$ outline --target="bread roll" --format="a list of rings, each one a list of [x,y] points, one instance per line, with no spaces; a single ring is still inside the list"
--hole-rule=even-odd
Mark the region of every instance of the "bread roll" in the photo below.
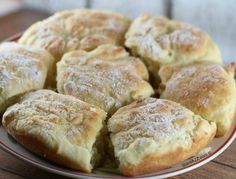
[[[59,93],[71,95],[91,104],[98,106],[107,112],[111,115],[113,113],[122,106],[136,99],[140,98],[147,97],[153,94],[153,90],[149,83],[144,80],[148,80],[148,73],[146,68],[142,62],[138,58],[132,57],[126,52],[124,48],[111,45],[103,45],[90,52],[82,51],[75,51],[65,54],[62,59],[57,65],[57,88]]]
[[[99,159],[98,147],[97,145],[100,141],[96,141],[100,134],[106,115],[104,111],[94,106],[81,101],[71,96],[59,94],[49,90],[38,90],[38,91],[26,94],[20,102],[8,108],[3,117],[3,125],[9,134],[13,136],[16,140],[26,148],[39,155],[47,159],[67,167],[80,170],[86,172],[91,172],[93,166]]]
[[[56,60],[60,59],[64,53],[77,49],[92,50],[98,46],[102,44],[113,44],[122,45],[124,41],[124,35],[128,28],[130,23],[129,19],[123,15],[111,12],[88,9],[76,9],[74,10],[70,10],[62,11],[57,13],[45,20],[38,22],[34,24],[28,29],[27,29],[23,35],[19,40],[20,43],[25,44],[42,47],[48,51],[54,56]]]
[[[46,51],[44,49],[22,45],[18,44],[14,42],[5,42],[0,45],[0,115],[3,113],[7,106],[13,104],[18,96],[19,95],[28,91],[43,88],[44,86],[48,71],[51,65],[52,59],[51,55]]]
[[[225,67],[219,64],[199,64],[197,65],[191,65],[181,68],[174,73],[166,83],[161,85],[162,89],[161,98],[169,99],[177,102],[188,108],[196,113],[200,115],[204,118],[217,124],[217,131],[216,136],[220,137],[224,135],[228,132],[230,128],[235,115],[236,107],[236,86],[234,78],[234,64],[230,64]]]
[[[214,137],[216,130],[216,126],[214,122],[209,122],[179,104],[168,100],[151,98],[147,98],[145,99],[141,99],[119,109],[108,121],[108,128],[111,133],[111,140],[114,147],[115,156],[119,162],[119,168],[122,174],[129,176],[135,176],[152,172],[169,167],[190,157],[193,156],[209,144]]]
[[[201,61],[208,62],[221,63],[221,57],[220,52],[217,46],[207,34],[194,27],[184,23],[168,19],[164,17],[159,17],[148,15],[141,15],[133,21],[130,28],[126,35],[125,45],[131,50],[134,55],[138,55],[147,65],[149,70],[155,78],[156,82],[160,81],[159,80],[158,72],[159,68],[165,65],[171,65],[176,64],[181,65],[188,64]]]

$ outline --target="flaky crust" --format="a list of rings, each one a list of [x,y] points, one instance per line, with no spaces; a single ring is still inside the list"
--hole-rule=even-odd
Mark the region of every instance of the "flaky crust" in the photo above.
[[[186,108],[174,102],[162,99],[147,98],[138,100],[126,106],[119,109],[108,121],[108,129],[111,134],[111,140],[114,147],[115,156],[119,162],[119,168],[122,174],[129,176],[133,176],[153,172],[165,168],[182,161],[194,155],[209,144],[214,137],[216,130],[216,126],[214,122],[209,122]]]
[[[2,114],[6,108],[8,106],[14,103],[15,99],[19,95],[26,92],[37,89],[40,89],[44,87],[45,81],[47,76],[48,70],[50,67],[52,59],[51,55],[43,49],[18,44],[14,42],[5,42],[0,45],[0,114]]]
[[[149,71],[159,80],[158,72],[159,68],[164,65],[171,64],[178,64],[180,65],[192,63],[197,61],[214,62],[220,63],[222,61],[221,58],[220,52],[217,46],[208,35],[196,28],[187,24],[180,22],[168,19],[164,17],[157,17],[149,15],[141,15],[133,21],[130,28],[126,35],[126,40],[125,45],[130,48],[133,54],[141,57],[148,66]]]
[[[140,98],[147,97],[153,94],[153,90],[149,83],[144,80],[148,80],[148,73],[146,67],[138,58],[132,57],[126,52],[124,48],[111,45],[103,45],[90,52],[80,51],[75,51],[65,54],[62,59],[57,65],[57,88],[60,93],[72,95],[82,100],[100,107],[110,114],[114,113],[118,108],[136,99]]]
[[[102,44],[112,44],[123,45],[124,39],[124,35],[128,28],[131,21],[126,17],[122,15],[116,13],[105,11],[101,11],[89,9],[77,9],[73,10],[62,11],[57,13],[45,20],[36,23],[31,26],[23,35],[18,42],[25,44],[42,47],[49,51],[58,61],[64,53],[77,49],[91,50]]]
[[[180,103],[201,116],[210,121],[214,121],[217,125],[217,136],[222,136],[226,134],[230,128],[235,115],[236,107],[236,87],[234,77],[234,64],[230,64],[224,67],[219,64],[199,64],[197,65],[191,65],[181,68],[174,73],[166,83],[161,85],[161,98],[169,99]]]
[[[3,116],[3,125],[9,134],[13,136],[18,142],[31,151],[42,156],[49,160],[68,167],[86,172],[91,172],[92,168],[91,158],[95,155],[93,146],[103,125],[106,115],[104,111],[94,106],[81,101],[71,96],[62,95],[49,90],[41,90],[29,93],[23,96],[21,101],[7,109]]]

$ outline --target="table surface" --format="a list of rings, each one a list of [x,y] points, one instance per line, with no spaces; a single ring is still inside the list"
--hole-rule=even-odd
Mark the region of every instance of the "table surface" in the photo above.
[[[215,159],[207,164],[199,168],[184,174],[172,178],[175,179],[182,179],[186,178],[197,179],[201,178],[208,179],[217,178],[228,179],[232,179],[236,178],[236,140],[231,145],[225,152]],[[43,178],[44,179],[55,178],[60,179],[66,177],[59,176],[42,170],[35,167],[12,156],[4,151],[0,149],[0,179],[8,179],[12,178],[13,179],[29,178],[39,179]],[[12,35],[22,31],[28,27],[34,22],[43,19],[49,15],[46,13],[25,9],[9,15],[5,17],[0,18],[0,41]]]

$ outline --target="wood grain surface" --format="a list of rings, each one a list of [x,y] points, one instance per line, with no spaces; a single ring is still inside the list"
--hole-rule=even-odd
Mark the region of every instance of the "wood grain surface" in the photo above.
[[[214,160],[203,166],[199,168],[184,174],[172,178],[175,179],[209,179],[236,179],[236,141],[234,141],[232,145],[222,154]],[[66,177],[59,176],[42,170],[30,165],[27,163],[20,160],[0,149],[0,179],[20,179],[25,178],[32,179],[30,178],[37,179],[47,179],[52,178],[61,179]],[[49,15],[46,13],[25,9],[0,19],[0,41],[14,34],[24,30],[28,27],[34,22],[43,19]]]

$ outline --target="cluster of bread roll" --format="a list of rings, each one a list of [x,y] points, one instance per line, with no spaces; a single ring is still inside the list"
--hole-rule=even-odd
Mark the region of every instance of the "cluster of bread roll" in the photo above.
[[[0,45],[0,112],[2,116],[2,123],[8,133],[27,149],[51,161],[64,166],[86,172],[91,172],[97,166],[101,166],[112,152],[121,174],[128,176],[135,176],[161,170],[195,155],[208,145],[214,138],[226,135],[230,128],[235,115],[236,107],[236,86],[234,78],[234,64],[224,65],[218,47],[208,35],[193,26],[165,18],[148,15],[142,15],[132,21],[127,17],[112,12],[84,9],[78,9],[59,12],[43,21],[33,24],[21,37],[17,42],[5,42]]]

